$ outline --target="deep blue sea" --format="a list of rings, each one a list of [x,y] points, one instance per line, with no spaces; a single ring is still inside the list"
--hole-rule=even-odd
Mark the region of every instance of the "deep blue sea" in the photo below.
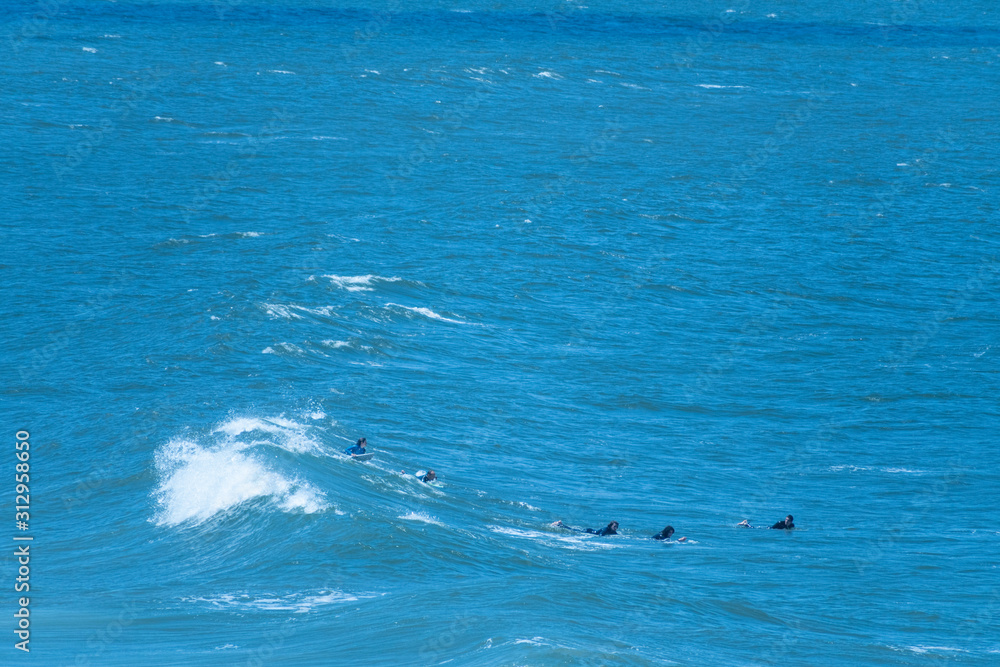
[[[2,380],[0,664],[7,665],[448,665],[479,666],[634,665],[1000,665],[1000,231],[1000,10],[994,0],[610,2],[223,0],[6,0],[0,7],[0,242]],[[30,544],[30,654],[15,648],[18,604],[16,546]],[[29,528],[15,527],[15,433],[30,432]],[[580,529],[620,522],[620,535],[599,537],[550,526],[557,519]],[[361,436],[377,456],[364,464],[340,453]],[[796,530],[746,530],[739,521],[767,526],[793,513]],[[649,539],[669,523],[678,531],[669,544]],[[411,474],[435,469],[430,486]]]

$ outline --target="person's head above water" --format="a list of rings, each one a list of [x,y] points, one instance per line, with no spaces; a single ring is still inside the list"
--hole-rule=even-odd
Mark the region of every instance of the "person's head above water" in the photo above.
[[[364,448],[365,447],[367,443],[366,438],[362,437],[357,441],[356,446]]]
[[[429,470],[424,477],[423,480],[425,482],[436,480],[436,475],[435,471],[431,470]]]
[[[612,521],[608,524],[607,528],[608,530],[616,532],[619,526],[618,522],[616,521]]]
[[[669,538],[675,531],[674,527],[667,525],[661,532],[661,533],[665,539],[669,539]]]
[[[793,524],[793,516],[789,514],[789,515],[786,516],[785,520],[786,524],[790,525]]]

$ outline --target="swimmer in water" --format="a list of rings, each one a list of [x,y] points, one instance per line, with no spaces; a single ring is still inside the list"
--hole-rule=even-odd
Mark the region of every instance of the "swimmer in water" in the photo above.
[[[613,535],[618,535],[617,530],[619,526],[618,521],[612,521],[604,528],[597,530],[591,528],[583,529],[571,527],[559,520],[549,525],[564,528],[578,532],[582,532],[600,536]]]
[[[675,531],[673,527],[668,525],[661,531],[652,537],[654,540],[669,541],[671,536]],[[677,542],[683,542],[687,541],[687,537],[682,537],[677,540]]]
[[[417,476],[417,479],[425,483],[437,480],[436,471],[430,470],[425,473],[425,474]],[[401,470],[401,474],[406,475],[405,470]]]
[[[794,529],[793,516],[788,514],[785,519],[776,523],[768,528],[770,529],[781,530]],[[753,526],[749,524],[748,520],[744,520],[737,526],[752,528],[765,529],[765,527]]]
[[[367,443],[366,438],[363,437],[358,440],[356,444],[344,450],[344,453],[348,454],[352,456],[367,453],[365,448]]]

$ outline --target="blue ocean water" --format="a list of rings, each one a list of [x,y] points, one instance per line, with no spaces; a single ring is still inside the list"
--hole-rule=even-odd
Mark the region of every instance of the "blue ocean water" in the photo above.
[[[14,530],[14,433],[31,432],[31,655],[14,649],[14,542],[2,550],[3,664],[76,665],[987,665],[1000,663],[998,247],[1000,17],[993,2],[610,2],[597,5],[513,2],[353,3],[268,0],[185,2],[16,1],[0,6],[3,330],[4,516]],[[549,526],[556,519],[584,528],[620,521],[620,536],[592,537]],[[369,464],[346,460],[338,452],[363,435],[377,455]],[[793,532],[738,529],[741,519],[767,526],[791,512],[798,527]],[[663,544],[648,538],[670,523],[688,542]],[[425,486],[408,473],[433,467],[441,481]]]

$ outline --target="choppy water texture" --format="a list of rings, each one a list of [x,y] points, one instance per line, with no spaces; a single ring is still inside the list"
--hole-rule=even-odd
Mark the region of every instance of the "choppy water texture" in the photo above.
[[[32,655],[13,650],[13,549],[3,549],[4,664],[177,665],[665,665],[989,665],[1000,661],[997,287],[1000,281],[997,226],[1000,23],[994,2],[606,3],[595,5],[467,2],[341,6],[323,2],[3,2],[0,165],[3,175],[3,417],[11,453],[16,429],[32,432]],[[549,527],[557,519],[585,528],[620,521],[622,535],[601,539]],[[337,452],[364,434],[378,454],[368,465],[341,458]],[[790,512],[800,527],[791,533],[737,529],[740,519],[768,525]],[[690,542],[664,545],[647,538],[670,523]],[[433,487],[400,473],[432,468],[441,476]],[[13,482],[2,505],[13,515]]]

